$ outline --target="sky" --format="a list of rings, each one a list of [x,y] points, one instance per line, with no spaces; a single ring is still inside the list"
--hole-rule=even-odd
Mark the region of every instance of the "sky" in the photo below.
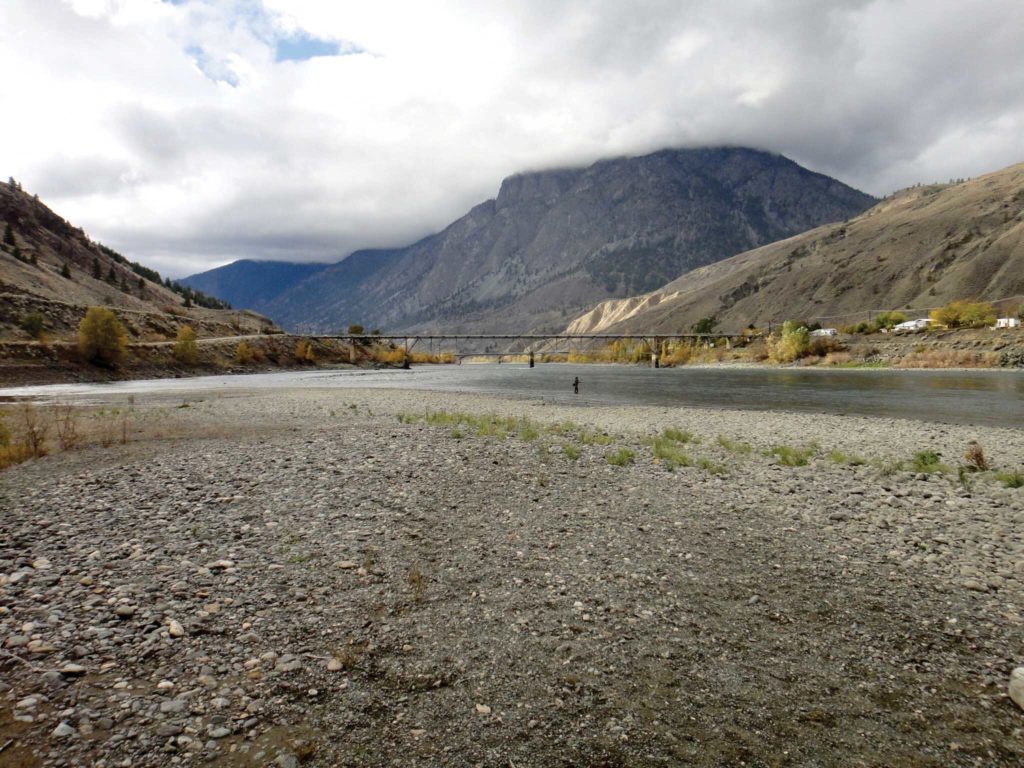
[[[585,164],[606,157],[641,154],[661,148],[733,144],[773,151],[878,196],[918,183],[973,176],[1024,161],[1024,2],[1014,0],[332,0],[1,0],[0,22],[0,177],[11,176],[92,237],[174,278],[242,258],[332,262],[359,248],[401,246],[440,229],[498,191],[501,179],[516,172]]]

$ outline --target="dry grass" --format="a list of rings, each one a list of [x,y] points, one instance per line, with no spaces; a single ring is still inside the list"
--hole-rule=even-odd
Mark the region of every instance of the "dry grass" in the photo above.
[[[976,352],[965,350],[939,349],[913,350],[894,364],[899,368],[929,368],[933,369],[956,368],[985,368],[998,367],[1000,359],[998,353],[990,352]]]

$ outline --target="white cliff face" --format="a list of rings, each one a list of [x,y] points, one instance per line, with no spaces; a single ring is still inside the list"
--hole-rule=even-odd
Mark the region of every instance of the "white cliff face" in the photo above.
[[[602,302],[570,323],[565,332],[569,334],[592,334],[601,333],[620,323],[640,315],[667,301],[674,300],[682,294],[678,291],[668,292],[655,291],[641,296],[609,300]]]

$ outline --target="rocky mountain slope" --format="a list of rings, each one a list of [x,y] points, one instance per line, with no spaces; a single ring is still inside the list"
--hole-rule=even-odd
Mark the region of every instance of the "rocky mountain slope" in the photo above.
[[[201,336],[224,336],[259,332],[273,327],[269,320],[252,312],[231,311],[227,304],[186,287],[162,280],[159,274],[95,242],[12,181],[0,184],[0,339],[29,339],[29,335],[20,327],[28,315],[41,314],[45,333],[52,338],[71,337],[88,306],[107,306],[118,313],[134,340],[151,341],[173,338],[180,323],[190,323]]]
[[[849,222],[832,224],[750,251],[688,273],[653,292],[621,300],[605,301],[568,324],[569,332],[685,331],[700,318],[716,316],[721,330],[739,330],[752,323],[759,326],[792,318],[819,319],[826,324],[837,325],[863,319],[869,310],[935,307],[961,297],[994,300],[1024,294],[1024,163],[961,183],[911,188],[885,200]]]
[[[319,270],[268,300],[263,296],[251,305],[291,328],[336,329],[354,322],[393,330],[439,328],[487,331],[561,328],[572,315],[602,300],[650,290],[683,273],[756,246],[859,213],[875,202],[871,197],[778,155],[742,148],[664,150],[646,156],[605,160],[584,168],[520,174],[504,180],[496,199],[484,202],[439,233],[399,250],[358,252],[341,262]],[[258,269],[227,267],[233,290],[244,292],[251,281],[261,280]],[[186,282],[219,290],[219,276],[205,273]]]

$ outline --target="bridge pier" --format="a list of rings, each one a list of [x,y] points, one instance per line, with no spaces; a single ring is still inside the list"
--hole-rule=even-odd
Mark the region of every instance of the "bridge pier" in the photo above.
[[[529,368],[534,368],[535,364],[534,353],[532,349],[530,349],[529,352]]]
[[[651,367],[656,369],[660,368],[660,355],[656,352],[652,352],[651,357]]]

